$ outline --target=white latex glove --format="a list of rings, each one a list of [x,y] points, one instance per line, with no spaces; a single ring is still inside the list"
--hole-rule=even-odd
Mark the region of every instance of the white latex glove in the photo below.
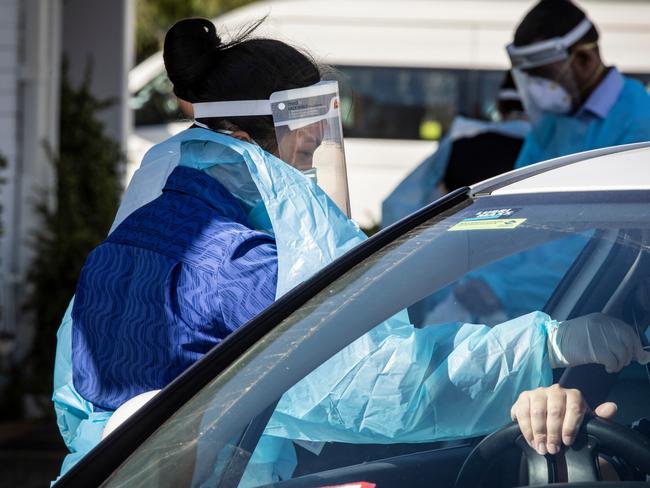
[[[556,327],[550,327],[548,340],[549,358],[553,368],[557,368],[590,364],[602,364],[609,373],[618,372],[634,360],[641,364],[650,363],[650,352],[643,350],[639,337],[635,330],[624,322],[601,313],[594,313],[563,322]]]

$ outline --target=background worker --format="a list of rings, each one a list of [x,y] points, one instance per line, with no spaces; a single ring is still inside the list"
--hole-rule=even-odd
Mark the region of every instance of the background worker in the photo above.
[[[624,76],[614,67],[605,66],[600,54],[598,30],[582,10],[569,0],[542,0],[529,11],[516,29],[513,42],[506,47],[511,60],[513,76],[532,126],[516,163],[517,168],[545,160],[578,152],[605,147],[650,140],[650,97],[642,83]]]

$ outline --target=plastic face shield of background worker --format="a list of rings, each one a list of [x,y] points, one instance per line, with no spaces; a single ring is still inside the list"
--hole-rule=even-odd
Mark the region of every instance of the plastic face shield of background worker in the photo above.
[[[512,44],[507,47],[512,64],[512,72],[516,83],[520,90],[522,101],[531,120],[536,123],[545,113],[564,115],[572,111],[575,101],[580,99],[581,91],[579,85],[574,76],[571,66],[575,53],[595,47],[594,43],[586,44],[576,49],[573,53],[569,53],[569,48],[582,38],[592,29],[592,24],[586,17],[564,37],[542,41],[529,46],[517,47]],[[596,65],[592,76],[595,81],[605,68],[601,65]]]
[[[337,81],[322,81],[312,86],[275,92],[271,96],[269,100],[251,100],[198,103],[193,104],[194,119],[273,115],[279,158],[294,167],[313,180],[325,191],[346,215],[350,215],[349,199],[338,86]]]
[[[607,67],[602,61],[598,44],[599,36],[597,28],[581,9],[569,0],[543,0],[529,11],[516,30],[513,42],[506,48],[512,64],[512,71],[525,108],[533,125],[516,163],[517,168],[552,158],[583,151],[617,145],[650,140],[650,97],[641,83],[623,76],[615,67]]]

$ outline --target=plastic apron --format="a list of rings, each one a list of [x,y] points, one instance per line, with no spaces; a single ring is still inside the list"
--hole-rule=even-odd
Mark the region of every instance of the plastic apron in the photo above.
[[[510,422],[510,409],[521,392],[552,384],[552,373],[546,345],[549,329],[558,325],[542,312],[534,312],[491,328],[484,325],[455,323],[416,328],[408,322],[406,313],[402,312],[374,328],[328,360],[289,390],[281,398],[248,465],[239,487],[257,486],[290,478],[294,468],[287,462],[291,446],[281,441],[308,442],[307,448],[318,454],[324,442],[337,442],[367,444],[420,443],[474,437],[492,432]]]
[[[385,200],[382,205],[382,229],[443,196],[438,186],[444,177],[454,141],[463,138],[473,137],[484,132],[494,132],[512,137],[524,138],[530,129],[529,123],[522,120],[503,122],[489,122],[471,119],[458,116],[454,120],[448,134],[441,140],[437,150],[410,173]]]
[[[283,395],[249,463],[242,487],[290,477],[296,464],[291,440],[314,442],[338,441],[362,443],[425,442],[484,434],[507,423],[511,404],[522,390],[550,384],[552,377],[546,349],[547,330],[556,323],[543,313],[533,313],[490,329],[486,326],[460,323],[417,329],[411,325],[403,311],[354,341]],[[275,228],[279,262],[278,297],[366,238],[317,186],[294,169],[255,146],[205,129],[190,129],[156,146],[148,153],[125,193],[114,227],[136,209],[156,198],[174,167],[180,164],[213,173],[243,204],[256,228]],[[73,452],[66,461],[64,471],[100,441],[102,428],[110,413],[95,413],[92,406],[77,394],[72,383],[70,332],[72,325],[69,309],[59,332],[54,399],[62,435]],[[197,441],[197,456],[201,456],[201,438]]]
[[[140,168],[136,172],[124,195],[111,231],[134,211],[158,197],[170,173],[179,164],[206,171],[216,177],[234,195],[238,197],[249,214],[249,219],[255,228],[269,232],[279,229],[275,236],[278,254],[278,272],[277,293],[279,297],[366,238],[358,226],[346,217],[317,185],[293,168],[254,145],[206,129],[194,128],[185,131],[152,148],[145,156]],[[99,412],[75,390],[72,379],[72,301],[57,333],[57,348],[55,364],[53,401],[61,434],[70,452],[62,466],[62,475],[100,441],[104,426],[110,416],[110,412]]]

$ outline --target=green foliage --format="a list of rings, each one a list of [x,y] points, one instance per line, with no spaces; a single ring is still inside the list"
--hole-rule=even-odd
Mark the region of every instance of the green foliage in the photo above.
[[[34,291],[27,307],[35,313],[36,332],[27,371],[28,387],[31,392],[50,394],[56,341],[56,332],[68,304],[75,291],[77,277],[89,252],[105,238],[115,215],[121,191],[119,174],[123,158],[119,145],[106,134],[104,125],[97,117],[97,113],[114,103],[109,100],[97,100],[90,91],[90,68],[86,72],[85,79],[78,88],[71,86],[64,63],[61,86],[60,143],[58,154],[51,155],[56,177],[54,209],[49,203],[48,194],[38,203],[37,208],[42,220],[42,226],[34,235],[35,258],[31,266],[28,279]]]
[[[166,31],[177,21],[184,18],[197,16],[213,18],[225,12],[252,2],[254,0],[137,0],[136,49],[136,62],[140,62],[161,49]]]

